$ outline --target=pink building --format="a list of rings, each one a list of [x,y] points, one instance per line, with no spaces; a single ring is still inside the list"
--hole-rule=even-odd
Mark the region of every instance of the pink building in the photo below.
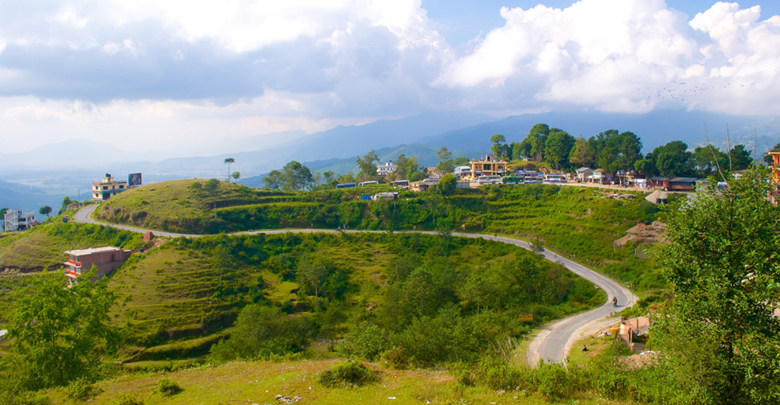
[[[63,253],[68,254],[68,260],[62,264],[66,265],[65,274],[69,279],[69,283],[72,285],[78,277],[89,272],[94,264],[97,269],[96,277],[92,281],[99,279],[122,265],[129,257],[132,253],[132,251],[116,247],[98,247],[86,249],[67,251]]]

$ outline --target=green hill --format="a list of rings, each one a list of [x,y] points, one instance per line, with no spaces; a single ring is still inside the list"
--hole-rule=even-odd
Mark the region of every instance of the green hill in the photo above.
[[[515,336],[529,329],[515,320],[517,312],[534,312],[538,323],[595,306],[605,299],[588,282],[518,247],[480,240],[411,234],[280,234],[243,236],[216,236],[193,239],[174,239],[144,254],[134,256],[111,277],[110,284],[120,295],[112,317],[125,328],[131,344],[126,351],[127,359],[134,361],[187,358],[205,354],[213,342],[225,336],[219,332],[231,326],[242,307],[254,303],[279,308],[286,313],[310,318],[312,338],[339,337],[361,322],[369,321],[402,331],[411,320],[422,315],[432,316],[449,303],[460,305],[464,316],[489,309],[499,317],[492,321],[502,334]],[[405,281],[416,269],[424,273],[431,293],[422,300],[425,312],[418,312],[417,301],[403,300]],[[484,279],[503,297],[504,302],[477,302],[462,290],[469,280]],[[316,294],[299,273],[300,264],[315,257],[323,262],[328,271]],[[529,282],[538,283],[531,292],[520,293],[514,290]],[[519,281],[513,282],[497,278],[501,274]],[[512,263],[520,267],[507,268]]]
[[[96,214],[99,219],[113,223],[130,224],[168,231],[191,233],[212,233],[281,228],[308,228],[333,229],[345,225],[350,229],[391,230],[435,230],[444,229],[506,234],[527,238],[541,238],[545,245],[629,283],[639,290],[660,288],[665,284],[652,263],[640,258],[642,250],[633,245],[614,247],[613,242],[638,223],[656,219],[660,208],[643,200],[643,193],[628,192],[634,199],[608,199],[612,191],[590,188],[547,185],[497,186],[460,190],[453,196],[402,191],[397,201],[367,201],[358,199],[360,195],[391,189],[387,186],[360,187],[353,189],[287,193],[253,189],[223,182],[214,194],[191,188],[196,179],[154,184],[125,192],[101,206]]]

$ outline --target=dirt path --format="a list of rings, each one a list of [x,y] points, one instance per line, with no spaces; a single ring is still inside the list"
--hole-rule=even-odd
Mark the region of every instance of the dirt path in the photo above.
[[[637,298],[632,292],[615,281],[595,271],[546,249],[542,255],[548,260],[562,264],[569,270],[593,283],[607,293],[607,301],[601,306],[590,311],[566,318],[544,327],[530,344],[527,355],[528,365],[535,366],[541,360],[552,362],[562,362],[570,351],[573,344],[579,339],[583,332],[593,328],[627,307],[633,306]],[[272,230],[261,230],[233,233],[233,235],[273,234],[292,232],[297,233],[334,233],[338,232],[357,233],[382,233],[386,231],[373,231],[351,230],[339,231],[330,229],[276,229]],[[108,226],[129,231],[142,233],[150,230],[135,227],[99,222],[92,219],[91,215],[97,206],[93,205],[84,208],[77,212],[74,218],[76,222]],[[480,238],[510,244],[531,250],[530,243],[509,237],[453,232],[451,236],[470,238]],[[171,237],[199,237],[204,235],[176,233],[152,230],[156,236]],[[436,234],[436,232],[424,231],[398,231],[395,233],[411,233]],[[617,297],[619,306],[613,308],[610,301],[613,297]]]

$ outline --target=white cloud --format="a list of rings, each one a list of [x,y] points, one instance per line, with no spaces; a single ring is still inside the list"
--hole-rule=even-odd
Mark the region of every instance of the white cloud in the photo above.
[[[565,9],[545,7],[502,9],[501,14],[506,21],[504,25],[491,31],[472,53],[450,61],[432,85],[441,87],[464,88],[476,92],[511,85],[513,91],[530,93],[533,97],[527,101],[569,104],[606,111],[646,112],[656,108],[698,108],[712,111],[743,114],[775,114],[780,103],[780,89],[776,85],[780,68],[780,16],[759,23],[760,6],[742,10],[737,3],[717,3],[688,23],[684,15],[669,8],[663,0],[582,0]],[[713,40],[701,42],[693,30],[705,31]]]

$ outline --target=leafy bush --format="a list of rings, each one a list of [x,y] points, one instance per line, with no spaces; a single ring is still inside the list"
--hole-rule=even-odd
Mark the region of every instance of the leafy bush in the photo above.
[[[80,401],[84,401],[98,394],[100,391],[98,388],[94,387],[86,380],[82,378],[73,380],[68,386],[67,389],[67,394],[69,398]]]
[[[329,388],[345,388],[363,385],[378,381],[379,378],[376,372],[367,368],[361,363],[348,361],[348,362],[341,363],[322,373],[319,380],[321,384]]]
[[[268,358],[272,355],[280,355],[302,350],[311,334],[309,321],[304,317],[291,318],[276,308],[254,304],[244,307],[241,311],[230,339],[221,341],[211,347],[211,357],[217,361],[227,361],[238,359]]]
[[[156,392],[157,392],[164,396],[171,396],[177,394],[182,391],[179,385],[174,381],[167,378],[160,378],[157,382],[157,387]]]
[[[383,329],[376,325],[368,323],[363,323],[354,328],[346,339],[339,344],[339,351],[347,355],[357,356],[370,361],[376,360],[389,346],[389,342],[387,338],[387,332]]]
[[[511,366],[502,359],[495,357],[484,357],[478,365],[474,374],[474,380],[478,383],[486,386],[494,390],[512,390],[517,389],[525,384],[528,376],[522,371]]]
[[[134,395],[126,393],[122,393],[112,403],[112,405],[144,405],[144,400]]]

